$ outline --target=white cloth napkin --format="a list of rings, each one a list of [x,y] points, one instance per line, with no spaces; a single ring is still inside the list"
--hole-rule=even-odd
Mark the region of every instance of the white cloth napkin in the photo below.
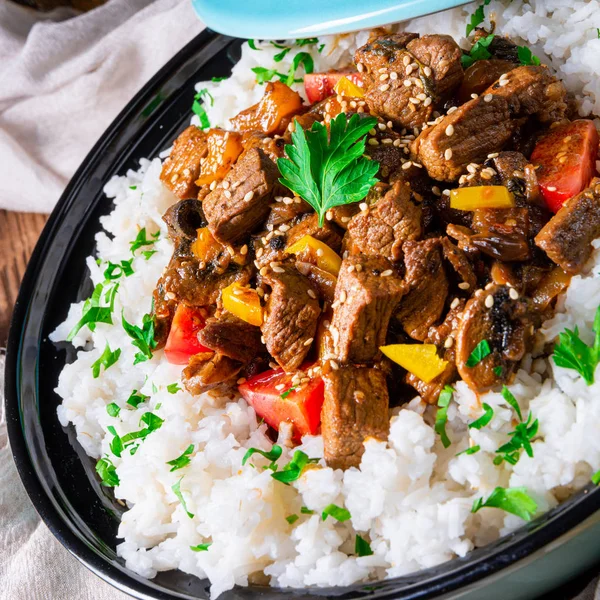
[[[0,208],[50,213],[69,179],[106,128],[126,104],[160,67],[204,27],[192,11],[190,0],[113,0],[87,13],[76,15],[72,10],[62,9],[43,15],[5,0],[0,0]]]

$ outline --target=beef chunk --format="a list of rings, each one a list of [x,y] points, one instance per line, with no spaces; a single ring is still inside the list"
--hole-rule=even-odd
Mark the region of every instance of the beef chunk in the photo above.
[[[558,120],[564,116],[566,109],[566,92],[563,85],[552,76],[545,66],[523,66],[515,69],[487,89],[481,96],[468,102],[441,120],[438,124],[424,130],[413,144],[413,150],[432,178],[442,181],[455,181],[464,173],[470,163],[483,163],[489,154],[500,151],[522,123],[529,117],[534,117],[542,123],[546,123]],[[452,135],[446,134],[451,129]]]
[[[261,347],[260,338],[260,329],[240,319],[230,313],[225,312],[217,317],[207,319],[205,326],[198,335],[200,343],[210,349],[223,355],[242,363],[249,363],[259,352]]]
[[[249,151],[253,148],[259,148],[263,150],[272,161],[276,163],[277,160],[285,155],[284,149],[285,145],[285,141],[282,137],[274,138],[260,131],[251,131],[243,134],[242,139],[242,143],[245,153]]]
[[[172,321],[177,307],[177,303],[175,299],[168,297],[165,289],[164,278],[161,276],[153,293],[153,309],[152,314],[154,322],[154,338],[157,343],[156,349],[162,349],[166,343],[170,330]]]
[[[403,33],[379,37],[358,49],[355,55],[355,62],[362,67],[366,90],[365,99],[372,113],[392,122],[397,126],[411,128],[420,127],[432,118],[433,113],[462,81],[463,73],[461,62],[462,51],[451,37],[443,35],[427,35],[420,38],[415,34]]]
[[[510,377],[529,348],[533,335],[536,318],[530,301],[507,286],[495,285],[479,292],[467,302],[456,336],[456,364],[461,377],[475,392],[484,392],[497,385],[508,382]],[[489,345],[491,353],[473,366],[466,366],[473,351],[484,339]]]
[[[441,239],[443,257],[452,267],[460,279],[463,284],[468,284],[467,290],[473,292],[477,285],[477,280],[472,263],[464,252],[456,246],[446,237]]]
[[[535,239],[536,244],[545,251],[549,258],[567,272],[573,274],[579,273],[592,253],[591,242],[600,236],[600,178],[596,178],[591,182],[591,186],[576,196],[566,201],[557,213],[551,219],[540,232]]]
[[[207,155],[207,135],[196,126],[191,126],[182,132],[175,142],[170,155],[163,164],[160,179],[173,193],[181,199],[195,198],[198,192],[198,188],[195,182],[199,177],[202,158]]]
[[[402,246],[405,241],[418,239],[422,236],[421,208],[411,201],[409,187],[397,182],[385,195],[372,206],[353,217],[348,225],[349,242],[347,247],[351,254],[360,254],[368,256],[383,256],[392,261],[398,261],[402,256]]]
[[[380,370],[375,368],[348,366],[331,371],[323,376],[325,387],[325,397],[321,415],[325,459],[329,467],[336,469],[345,469],[359,465],[364,449],[365,438],[373,437],[383,441],[387,439],[389,431],[389,421],[388,410],[389,400],[385,374]]]
[[[197,395],[218,387],[233,384],[242,367],[241,363],[219,353],[205,352],[194,355],[190,359],[188,365],[183,371],[182,376],[182,382],[187,391],[193,395]]]
[[[284,370],[289,372],[299,368],[310,350],[311,342],[315,336],[320,309],[316,296],[309,281],[292,266],[275,267],[283,272],[269,271],[263,278],[263,282],[272,288],[267,302],[264,320],[261,328],[267,349],[271,355]]]
[[[406,272],[405,282],[408,287],[408,291],[402,300],[394,317],[399,320],[407,334],[414,339],[421,341],[425,340],[429,328],[440,319],[444,308],[449,289],[449,283],[442,262],[441,241],[438,237],[418,242],[408,242],[404,245]]]
[[[504,74],[516,68],[517,65],[510,61],[494,59],[488,60],[478,60],[466,69],[461,87],[458,91],[457,96],[458,102],[462,104],[472,99],[472,94],[480,95],[491,85]]]
[[[224,179],[203,201],[203,207],[210,231],[220,243],[230,244],[246,236],[268,217],[269,211],[269,203],[271,192],[279,174],[274,162],[260,148],[253,148],[246,153],[242,159],[238,161]]]
[[[379,354],[379,347],[384,344],[390,318],[405,290],[403,283],[388,260],[382,257],[350,256],[343,260],[336,287],[333,316],[330,331],[334,341],[335,357],[343,363],[363,363],[375,360]]]
[[[308,278],[318,292],[319,296],[332,304],[334,300],[335,290],[337,280],[336,276],[324,270],[309,262],[300,261],[296,261],[295,266],[300,273]]]

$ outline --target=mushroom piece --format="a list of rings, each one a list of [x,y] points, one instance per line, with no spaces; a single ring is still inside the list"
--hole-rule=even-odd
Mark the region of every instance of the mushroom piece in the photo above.
[[[163,219],[168,227],[170,237],[176,242],[186,239],[192,241],[196,239],[198,229],[206,226],[207,224],[202,207],[202,203],[196,199],[187,199],[176,203],[167,210],[163,216]]]

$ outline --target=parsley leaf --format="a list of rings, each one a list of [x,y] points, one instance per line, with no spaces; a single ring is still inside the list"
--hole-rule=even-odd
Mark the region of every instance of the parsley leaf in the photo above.
[[[491,353],[491,349],[487,340],[481,340],[474,349],[470,355],[466,362],[466,366],[471,368],[475,366]]]
[[[488,50],[488,48],[494,38],[494,34],[490,34],[490,35],[477,41],[473,46],[468,54],[464,54],[461,58],[461,63],[464,69],[466,69],[471,66],[474,62],[491,58],[491,54]]]
[[[212,77],[211,81],[217,83],[228,79],[228,77]]]
[[[262,51],[262,48],[258,48],[256,45],[256,41],[253,39],[249,39],[248,42],[248,46],[253,50],[258,51]]]
[[[126,402],[129,405],[136,408],[150,397],[143,394],[136,392],[138,391],[134,389],[132,393]]]
[[[502,376],[503,371],[503,367],[501,366],[497,366],[493,368],[493,373],[498,377]]]
[[[84,325],[87,325],[90,331],[94,331],[95,323],[102,323],[113,324],[112,315],[114,308],[115,299],[119,284],[112,284],[106,285],[101,283],[95,286],[91,297],[85,301],[82,310],[82,316],[70,332],[66,339],[70,342]],[[100,306],[102,299],[103,292],[105,292],[104,297],[107,306]]]
[[[112,453],[117,457],[121,457],[121,453],[124,448],[122,440],[120,436],[118,435],[114,426],[108,426],[107,429],[114,437],[110,444],[110,448]]]
[[[208,543],[200,544],[196,546],[190,546],[190,549],[195,552],[200,552],[207,551],[212,544],[212,542]]]
[[[125,318],[123,311],[122,316],[122,322],[123,328],[132,340],[132,345],[138,348],[141,351],[135,354],[134,365],[152,358],[152,350],[156,348],[157,344],[154,338],[154,320],[150,314],[144,314],[142,322],[142,328],[129,323]]]
[[[330,516],[340,522],[344,522],[350,519],[351,515],[349,511],[334,504],[330,504],[326,506],[322,513],[322,520],[325,521],[329,515]]]
[[[296,481],[302,474],[306,465],[313,463],[317,463],[320,459],[311,459],[303,452],[299,450],[296,450],[291,461],[280,471],[272,473],[271,477],[287,485],[291,482]]]
[[[142,251],[142,255],[144,256],[145,260],[149,260],[151,256],[158,252],[155,250],[145,250],[147,251]]]
[[[519,46],[517,50],[518,57],[521,64],[525,66],[534,65],[538,66],[542,63],[539,58],[533,54],[529,48],[525,46]]]
[[[184,451],[180,456],[173,460],[166,463],[171,466],[170,472],[177,470],[186,466],[191,462],[189,455],[194,451],[194,445],[190,444]]]
[[[287,79],[285,82],[289,87],[296,81],[295,77],[295,73],[300,65],[304,66],[305,73],[308,74],[313,73],[314,69],[314,63],[312,57],[309,53],[303,52],[299,52],[294,58],[288,74]],[[303,81],[301,78],[299,81]]]
[[[102,481],[102,485],[108,487],[112,487],[119,485],[120,481],[118,476],[116,473],[116,468],[111,461],[107,458],[102,458],[96,462],[95,469]]]
[[[107,413],[112,417],[118,417],[121,409],[120,408],[115,402],[108,404],[106,407]]]
[[[438,398],[438,408],[434,428],[435,432],[440,436],[444,448],[447,448],[452,444],[446,433],[447,414],[448,406],[452,398],[454,392],[453,388],[449,386],[445,386]]]
[[[371,188],[377,181],[375,175],[379,167],[378,162],[364,159],[366,133],[378,122],[372,117],[361,118],[360,114],[353,114],[348,121],[345,113],[341,113],[330,122],[330,134],[322,123],[315,122],[310,130],[306,131],[298,124],[292,135],[292,145],[285,145],[288,158],[278,158],[277,165],[282,176],[279,181],[306,201],[314,208],[319,217],[319,225],[323,226],[325,214],[331,207],[357,202],[363,199]]]
[[[496,450],[499,455],[493,461],[496,466],[505,461],[513,465],[518,462],[520,455],[520,449],[523,448],[529,457],[533,457],[533,449],[531,445],[531,441],[537,433],[539,427],[539,423],[538,419],[531,423],[532,416],[530,412],[527,422],[518,424],[513,432],[509,434],[511,437],[510,441]]]
[[[104,275],[105,279],[110,280],[114,280],[119,278],[124,275],[128,277],[134,273],[132,266],[133,258],[127,261],[125,260],[120,260],[120,264],[109,262],[105,271],[104,270]]]
[[[171,488],[175,494],[189,518],[193,518],[194,514],[188,511],[186,502],[181,491],[181,482],[183,479],[183,475]]]
[[[493,507],[498,508],[515,515],[526,521],[530,521],[537,508],[537,504],[527,493],[525,487],[509,488],[496,487],[485,503],[481,497],[474,502],[471,512],[475,513],[482,508],[487,507]]]
[[[276,62],[280,62],[291,50],[291,48],[287,47],[289,48],[284,48],[281,52],[277,53],[272,59]]]
[[[319,40],[317,37],[301,39],[296,39],[295,41],[295,45],[299,46],[312,45],[316,44],[320,41]]]
[[[292,391],[293,391],[299,387],[297,385],[291,387],[287,390],[280,394],[280,398],[284,399],[288,397]]]
[[[267,69],[263,67],[255,67],[250,70],[255,73],[256,77],[256,82],[259,84],[263,84],[272,80],[276,75],[281,81],[285,81],[287,78],[287,74],[280,73],[275,69]]]
[[[594,344],[591,348],[579,338],[579,331],[577,327],[572,331],[568,329],[559,334],[559,343],[555,345],[553,356],[554,362],[558,366],[575,370],[582,376],[588,386],[594,382],[594,373],[596,367],[600,361],[600,307],[598,307],[592,328],[595,334]]]
[[[106,370],[111,366],[116,363],[119,358],[121,353],[121,349],[116,349],[113,353],[110,349],[108,342],[101,356],[91,365],[93,378],[98,378],[100,374],[102,365]]]
[[[211,124],[205,109],[202,103],[201,104],[202,96],[199,92],[194,96],[194,100],[192,106],[192,112],[199,118],[200,124],[201,129],[205,129],[210,128]]]
[[[280,457],[282,453],[282,448],[279,444],[274,444],[270,451],[264,451],[253,447],[249,449],[244,456],[242,461],[242,465],[245,465],[249,458],[255,454],[259,454],[268,460],[272,462],[276,462]]]
[[[475,421],[468,425],[469,428],[480,429],[487,425],[492,420],[494,413],[493,408],[486,403],[483,403],[484,414]]]
[[[484,4],[480,5],[471,16],[470,21],[466,28],[466,37],[468,37],[474,29],[484,21],[485,17],[485,11],[484,7],[490,4],[491,0],[484,0]]]
[[[471,455],[476,453],[480,451],[480,449],[481,449],[479,445],[475,445],[460,452],[456,454],[456,456],[463,455],[461,454]]]
[[[595,485],[599,485],[600,483],[600,470],[599,470],[592,475],[591,480]]]
[[[355,540],[355,554],[360,557],[373,555],[373,552],[371,548],[369,543],[363,538],[357,534]]]
[[[178,384],[179,383],[172,383],[167,386],[167,392],[171,394],[175,394],[176,393],[182,389]]]
[[[302,506],[301,509],[301,514],[304,514],[311,515],[315,514],[313,510],[306,508],[308,507]]]
[[[159,231],[154,234],[150,234],[153,239],[148,239],[146,229],[144,226],[138,233],[134,241],[130,242],[131,251],[133,255],[136,250],[145,246],[153,245],[156,241],[160,234]]]
[[[295,514],[293,514],[286,517],[286,521],[291,525],[295,523],[299,518],[299,516]]]
[[[518,416],[520,421],[523,421],[521,410],[518,403],[516,399],[509,389],[504,385],[502,389],[501,393],[505,401],[514,409]]]

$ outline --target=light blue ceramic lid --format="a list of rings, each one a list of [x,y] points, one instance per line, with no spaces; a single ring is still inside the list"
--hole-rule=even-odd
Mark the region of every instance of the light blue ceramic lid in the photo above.
[[[429,14],[469,3],[464,0],[192,0],[195,11],[206,25],[217,32],[236,37],[262,39],[282,39],[311,37],[320,35],[353,31],[360,29],[370,28]]]

